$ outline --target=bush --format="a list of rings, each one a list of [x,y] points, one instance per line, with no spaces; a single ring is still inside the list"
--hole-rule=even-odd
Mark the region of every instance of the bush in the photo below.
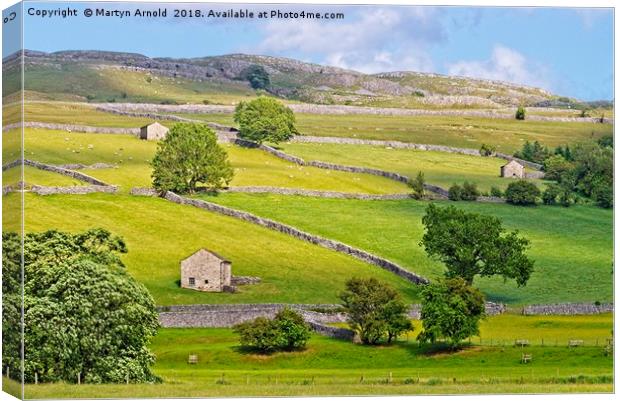
[[[457,184],[453,184],[449,189],[448,194],[448,198],[453,201],[458,201],[462,200],[462,192],[463,190],[461,186]]]
[[[490,194],[492,197],[496,197],[500,198],[504,195],[502,191],[497,187],[493,186],[490,190]]]
[[[424,174],[420,171],[417,175],[415,179],[409,182],[409,186],[410,186],[413,192],[412,195],[414,199],[418,199],[418,200],[423,198],[425,194],[425,190],[424,187],[425,183]]]
[[[453,184],[449,189],[448,193],[448,197],[450,200],[457,201],[463,200],[468,201],[475,201],[480,194],[475,183],[470,183],[466,181],[462,186],[457,184]]]
[[[496,151],[496,146],[492,145],[488,145],[483,143],[479,151],[481,156],[492,156]]]
[[[194,193],[198,184],[202,184],[209,190],[217,190],[228,184],[232,180],[233,174],[226,151],[217,143],[217,139],[213,131],[205,125],[189,123],[178,123],[171,128],[165,139],[158,143],[156,152],[151,164],[153,168],[152,176],[154,188],[160,191],[172,191],[180,193]]]
[[[480,194],[475,183],[471,183],[467,181],[465,181],[462,188],[461,199],[467,201],[475,201]]]
[[[543,193],[542,196],[543,203],[547,205],[554,205],[557,203],[557,199],[561,192],[561,188],[559,185],[555,184],[549,184]]]
[[[513,182],[509,184],[505,192],[505,197],[508,203],[511,203],[517,205],[535,205],[537,199],[540,195],[540,191],[536,185],[528,181],[524,180],[518,180],[520,181]]]
[[[556,154],[545,159],[543,163],[545,174],[545,178],[551,180],[560,181],[562,175],[573,168],[572,163],[566,160],[561,154]]]
[[[524,107],[523,106],[519,106],[517,109],[515,116],[516,119],[519,120],[524,120],[525,118],[525,114],[526,112]]]
[[[240,102],[235,109],[234,117],[234,121],[239,124],[239,137],[259,143],[266,142],[277,143],[288,140],[299,133],[295,127],[295,117],[292,110],[277,100],[269,97],[261,96],[249,102]]]
[[[287,351],[291,351],[304,348],[311,335],[311,330],[303,318],[298,312],[286,308],[277,313],[273,320],[263,317],[259,317],[253,320],[239,324],[234,327],[234,331],[239,335],[241,345],[253,348],[262,353],[269,353],[280,350]]]
[[[595,187],[593,191],[593,197],[599,206],[605,208],[613,208],[613,187],[608,185],[600,184]]]

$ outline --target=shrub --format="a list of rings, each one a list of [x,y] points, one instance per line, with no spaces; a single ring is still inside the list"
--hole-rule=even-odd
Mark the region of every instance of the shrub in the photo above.
[[[593,193],[593,197],[599,206],[605,208],[613,208],[613,187],[609,185],[599,184],[594,188]]]
[[[456,184],[453,184],[449,189],[448,194],[448,198],[453,201],[458,201],[462,200],[462,197],[463,189],[460,185]]]
[[[475,183],[471,183],[467,181],[465,181],[462,188],[461,199],[467,201],[475,201],[480,194]]]
[[[298,133],[295,127],[295,117],[291,109],[275,99],[263,96],[258,97],[258,98],[248,102],[243,101],[238,104],[235,110],[234,117],[234,121],[239,124],[239,136],[244,139],[253,141],[258,143],[267,142],[277,143],[288,140]]]
[[[542,196],[543,203],[547,205],[554,205],[557,203],[557,199],[561,192],[561,188],[559,185],[555,184],[549,184],[543,193]]]
[[[515,114],[515,118],[518,120],[524,120],[525,118],[525,114],[526,112],[524,107],[523,106],[519,106]]]
[[[481,156],[492,156],[496,151],[496,146],[492,145],[488,145],[483,143],[481,146],[479,151]]]
[[[517,205],[535,205],[537,199],[540,195],[540,191],[536,185],[528,181],[524,180],[519,180],[509,184],[505,192],[505,197],[508,203],[511,203]]]
[[[494,197],[499,197],[499,198],[503,197],[503,192],[498,187],[493,186],[490,190],[490,195]]]
[[[425,194],[425,190],[424,187],[425,183],[424,174],[420,171],[417,175],[415,179],[409,182],[409,186],[410,186],[413,192],[412,195],[414,199],[418,199],[418,200],[423,198]]]
[[[573,168],[572,163],[566,160],[563,156],[559,154],[555,154],[545,159],[543,163],[545,174],[545,178],[556,181],[560,181],[562,175]]]
[[[280,350],[291,351],[304,348],[311,335],[311,330],[303,318],[298,312],[286,308],[277,313],[273,320],[263,317],[259,317],[253,320],[239,324],[234,327],[234,331],[239,335],[240,342],[242,346],[251,347],[262,353],[269,353]]]
[[[217,190],[228,184],[232,180],[233,174],[226,151],[217,143],[217,139],[213,131],[205,125],[189,123],[178,123],[171,128],[165,139],[158,143],[156,152],[151,164],[153,168],[152,176],[154,188],[160,191],[172,191],[180,193],[191,193],[195,191],[199,183],[203,184],[208,190]]]

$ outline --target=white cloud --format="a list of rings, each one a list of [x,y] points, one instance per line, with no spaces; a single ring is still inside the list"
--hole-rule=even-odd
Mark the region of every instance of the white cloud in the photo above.
[[[551,84],[548,78],[547,68],[528,59],[516,50],[500,45],[496,45],[493,50],[490,58],[486,60],[459,61],[448,66],[447,71],[449,75],[454,75],[503,81],[551,89]]]
[[[365,8],[358,15],[346,15],[346,20],[322,20],[271,21],[262,28],[263,38],[254,52],[277,55],[296,53],[300,55],[308,55],[321,63],[370,73],[383,71],[404,70],[431,71],[434,67],[428,51],[429,45],[445,40],[444,29],[435,9],[423,7],[406,8],[394,7],[373,9]]]

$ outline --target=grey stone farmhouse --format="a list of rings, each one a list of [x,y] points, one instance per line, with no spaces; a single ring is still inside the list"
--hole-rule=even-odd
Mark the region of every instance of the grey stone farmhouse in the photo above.
[[[155,122],[144,126],[140,128],[140,139],[147,140],[157,140],[164,139],[168,133],[169,129],[157,122]]]
[[[201,249],[196,252],[181,262],[181,287],[195,290],[213,292],[232,292],[234,289],[231,284],[232,275],[231,270],[231,262],[215,253],[205,249]]]
[[[524,178],[525,176],[524,166],[514,160],[512,160],[501,167],[501,177],[510,178]]]

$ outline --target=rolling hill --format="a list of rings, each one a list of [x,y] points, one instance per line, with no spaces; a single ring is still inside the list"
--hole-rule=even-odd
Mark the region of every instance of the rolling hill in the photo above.
[[[269,93],[292,102],[414,108],[498,108],[517,105],[578,106],[577,100],[557,96],[541,89],[503,82],[412,72],[389,72],[370,75],[355,71],[309,63],[281,57],[236,54],[187,59],[151,58],[140,54],[99,51],[62,51],[51,53],[26,50],[24,63],[27,97],[35,99],[56,100],[137,102],[158,103],[201,103],[230,104],[257,94],[247,80],[247,69],[257,65],[264,68],[270,78]],[[18,82],[19,66],[15,55],[3,59],[5,79],[4,97],[19,89],[13,82]]]

